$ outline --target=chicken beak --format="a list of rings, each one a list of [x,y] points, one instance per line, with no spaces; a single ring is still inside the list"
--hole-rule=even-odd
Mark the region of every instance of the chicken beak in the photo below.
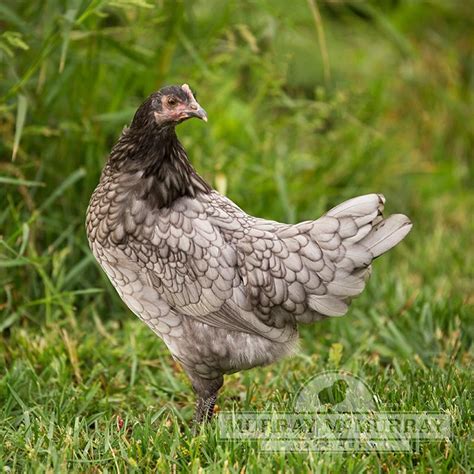
[[[190,105],[190,106],[187,111],[188,117],[195,117],[200,119],[207,123],[208,119],[206,111],[195,101]]]
[[[207,114],[203,108],[199,104],[196,100],[188,84],[183,84],[181,87],[182,89],[187,95],[190,101],[188,109],[186,110],[187,118],[195,117],[200,119],[206,122],[208,121]]]
[[[205,122],[209,121],[208,120],[207,114],[205,110],[201,107],[199,107],[199,109],[197,111],[197,117],[204,121]]]

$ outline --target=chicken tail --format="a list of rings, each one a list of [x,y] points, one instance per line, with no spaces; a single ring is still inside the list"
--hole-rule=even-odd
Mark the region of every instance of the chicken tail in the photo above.
[[[314,222],[310,234],[321,248],[328,271],[329,279],[324,279],[325,275],[320,275],[326,282],[326,291],[324,295],[310,294],[308,298],[309,307],[318,314],[312,320],[331,316],[341,316],[346,313],[351,299],[361,293],[370,274],[372,260],[386,252],[398,244],[410,231],[412,227],[410,220],[403,214],[394,214],[385,219],[382,215],[385,199],[381,194],[371,194],[354,198],[344,202],[329,211],[321,218]],[[311,322],[306,320],[300,322]]]
[[[359,231],[353,236],[344,240],[360,244],[370,251],[374,259],[383,254],[398,244],[410,231],[412,227],[412,223],[408,217],[402,214],[394,214],[385,219],[382,216],[385,200],[384,196],[380,194],[371,194],[350,199],[330,210],[325,216],[334,217],[339,219],[350,218],[358,225]]]
[[[404,239],[411,229],[413,225],[408,217],[402,214],[394,214],[385,219],[382,217],[385,201],[383,194],[369,194],[364,196],[360,196],[346,201],[330,210],[326,215],[342,219],[346,217],[352,218],[356,224],[359,223],[359,232],[348,240],[362,245],[371,252],[374,259],[388,251]],[[375,218],[371,218],[375,213]]]

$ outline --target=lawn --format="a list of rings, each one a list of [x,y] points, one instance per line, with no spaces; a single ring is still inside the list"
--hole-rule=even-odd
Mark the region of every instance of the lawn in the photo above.
[[[472,399],[474,272],[474,124],[474,4],[463,0],[297,1],[210,1],[94,0],[49,1],[6,0],[0,4],[0,467],[6,472],[450,472],[459,473],[472,471]],[[391,412],[438,412],[451,416],[451,437],[422,444],[416,452],[361,453],[267,452],[249,441],[223,442],[214,423],[193,439],[189,427],[195,400],[190,384],[161,341],[126,309],[89,252],[84,229],[85,210],[110,148],[143,99],[162,85],[189,82],[209,116],[209,124],[190,121],[177,130],[197,170],[217,189],[253,215],[286,222],[313,219],[344,199],[370,192],[381,192],[387,197],[386,212],[402,212],[411,217],[415,227],[402,244],[376,262],[367,290],[352,304],[349,315],[302,328],[299,353],[274,365],[228,376],[218,401],[218,411],[286,411],[303,383],[322,371],[343,369],[364,380],[377,397],[380,410]]]

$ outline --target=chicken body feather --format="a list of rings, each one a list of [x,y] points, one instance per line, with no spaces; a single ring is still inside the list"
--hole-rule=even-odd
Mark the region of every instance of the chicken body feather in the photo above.
[[[341,316],[347,312],[350,300],[362,292],[373,259],[394,246],[409,232],[411,225],[406,216],[394,215],[384,220],[382,216],[384,196],[372,194],[351,199],[331,210],[318,220],[289,225],[250,216],[225,197],[214,191],[176,199],[168,208],[155,209],[141,193],[146,178],[137,173],[133,176],[115,175],[113,169],[108,169],[91,201],[87,225],[92,251],[126,304],[165,341],[175,357],[192,371],[195,365],[200,376],[213,378],[218,373],[226,373],[271,362],[295,348],[298,323],[309,323],[333,316]]]

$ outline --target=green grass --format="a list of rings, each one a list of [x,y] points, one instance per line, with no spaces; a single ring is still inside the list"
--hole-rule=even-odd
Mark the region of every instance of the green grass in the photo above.
[[[0,5],[0,296],[0,466],[7,472],[276,472],[469,472],[472,468],[472,411],[474,232],[474,130],[472,123],[474,79],[473,4],[462,0],[343,2],[270,1],[206,2],[133,0],[47,1],[8,0]],[[367,290],[352,306],[349,316],[302,328],[300,354],[272,366],[229,376],[218,400],[220,410],[285,410],[302,382],[325,369],[343,368],[364,379],[380,400],[380,408],[387,411],[439,411],[452,416],[452,439],[423,444],[419,452],[378,454],[264,453],[253,443],[220,441],[214,425],[193,440],[188,429],[194,403],[187,377],[172,360],[163,343],[126,309],[89,254],[83,226],[86,207],[108,151],[142,99],[161,84],[190,82],[210,116],[208,125],[190,121],[178,131],[198,171],[251,214],[288,222],[316,218],[330,206],[355,195],[376,191],[387,195],[387,212],[404,212],[414,220],[414,230],[400,246],[375,264]],[[310,4],[319,5],[326,42],[328,65],[323,60]]]

